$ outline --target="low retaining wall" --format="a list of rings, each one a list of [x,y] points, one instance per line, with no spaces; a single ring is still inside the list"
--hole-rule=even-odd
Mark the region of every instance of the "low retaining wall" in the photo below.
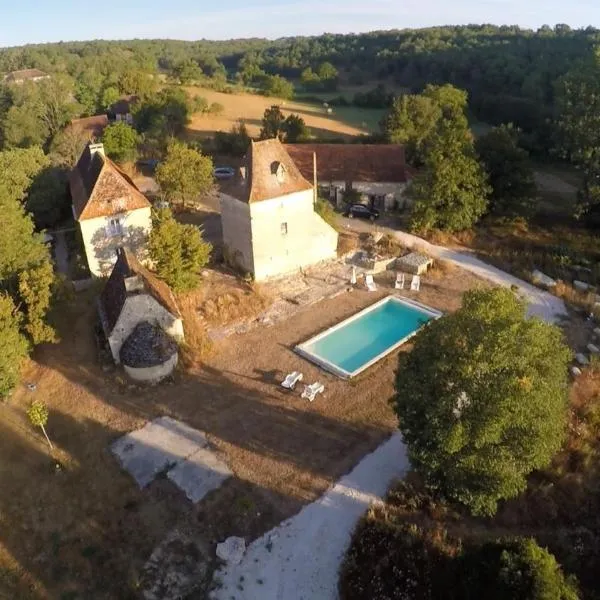
[[[157,383],[172,373],[178,361],[178,354],[176,353],[166,361],[158,365],[147,367],[132,367],[122,364],[127,375],[132,379],[138,382],[145,383]]]

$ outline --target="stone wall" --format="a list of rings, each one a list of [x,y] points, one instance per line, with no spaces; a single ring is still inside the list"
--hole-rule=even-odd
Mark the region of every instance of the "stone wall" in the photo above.
[[[178,355],[175,354],[161,364],[149,367],[136,368],[125,365],[123,367],[127,375],[132,379],[138,382],[145,383],[157,383],[172,373],[176,366],[178,361]]]

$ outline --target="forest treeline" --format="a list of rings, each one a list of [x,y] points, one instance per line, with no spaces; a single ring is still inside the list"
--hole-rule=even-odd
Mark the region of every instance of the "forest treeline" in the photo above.
[[[583,30],[572,30],[566,25],[548,26],[532,31],[513,26],[470,25],[464,26],[340,35],[326,34],[314,37],[294,37],[275,40],[252,39],[221,41],[202,41],[150,40],[73,42],[8,48],[0,51],[0,72],[35,67],[51,73],[62,72],[78,80],[80,97],[97,87],[101,78],[116,81],[122,72],[132,69],[184,78],[203,76],[218,81],[231,81],[251,85],[261,78],[279,76],[305,85],[307,89],[318,87],[320,72],[329,72],[325,88],[332,89],[334,77],[341,84],[358,85],[381,82],[418,93],[428,84],[450,83],[468,92],[470,109],[476,118],[494,124],[511,122],[527,133],[539,133],[554,113],[557,80],[566,73],[600,41],[600,30],[590,27]],[[542,147],[546,141],[539,134],[535,141]]]

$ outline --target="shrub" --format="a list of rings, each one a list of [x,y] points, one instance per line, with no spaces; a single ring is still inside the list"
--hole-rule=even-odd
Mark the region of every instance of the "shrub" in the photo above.
[[[323,198],[318,197],[315,206],[315,212],[327,223],[333,228],[337,228],[337,215],[333,207],[329,201]]]

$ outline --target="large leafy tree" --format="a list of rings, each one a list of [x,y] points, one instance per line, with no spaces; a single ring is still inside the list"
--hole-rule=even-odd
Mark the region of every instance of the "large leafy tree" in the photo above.
[[[18,381],[20,367],[28,352],[28,344],[26,339],[20,332],[22,317],[10,296],[5,293],[0,293],[0,399],[7,397]]]
[[[285,134],[285,118],[281,109],[278,105],[273,105],[264,111],[262,122],[262,127],[260,133],[260,140],[265,139],[278,138],[283,141]]]
[[[452,314],[430,323],[416,336],[413,352],[401,354],[396,379],[395,405],[411,462],[432,489],[467,506],[474,514],[494,514],[498,500],[515,497],[525,489],[527,476],[532,470],[546,467],[564,440],[567,415],[567,370],[570,354],[557,327],[525,317],[525,306],[508,289],[471,290],[464,295],[462,308]]]
[[[405,145],[407,158],[410,163],[417,166],[422,165],[424,161],[424,141],[429,137],[439,121],[442,114],[441,108],[430,98],[422,95],[406,95],[396,97],[388,113],[381,123],[381,127],[389,143],[401,144]]]
[[[200,271],[208,262],[212,248],[210,244],[202,239],[201,231],[194,225],[177,223],[169,209],[164,208],[156,211],[153,216],[153,227],[149,241],[149,253],[158,274],[176,291],[185,291],[193,288],[198,284]]]
[[[600,47],[591,58],[581,62],[560,80],[558,87],[558,109],[559,113],[558,124],[561,135],[560,146],[563,155],[579,167],[583,175],[583,185],[580,191],[579,214],[597,214],[600,206]]]
[[[488,542],[478,546],[468,546],[458,560],[458,574],[454,596],[463,600],[478,600],[482,598],[493,600],[517,599],[522,600],[576,600],[580,598],[574,578],[566,578],[554,556],[545,549],[540,547],[533,539],[519,538]]]
[[[137,148],[139,137],[135,129],[123,121],[112,123],[107,127],[103,133],[102,140],[106,154],[112,159],[120,163],[135,160],[137,155]]]
[[[435,228],[447,231],[454,232],[468,229],[474,225],[485,212],[487,207],[487,198],[490,191],[485,172],[476,158],[471,135],[467,128],[466,119],[453,120],[441,118],[434,133],[426,140],[426,146],[424,167],[413,180],[410,191],[414,203],[411,218],[411,227],[418,231],[427,231]]]
[[[213,165],[212,159],[182,142],[172,141],[168,147],[166,158],[158,167],[156,171],[156,179],[162,190],[170,201],[178,203],[185,207],[187,203],[193,203],[201,196],[211,192],[214,188]]]
[[[534,211],[537,193],[531,163],[527,152],[518,145],[519,131],[512,126],[502,125],[491,130],[477,139],[475,146],[481,160],[488,174],[492,192],[489,199],[489,208],[490,212],[501,215],[516,216],[528,216]]]

